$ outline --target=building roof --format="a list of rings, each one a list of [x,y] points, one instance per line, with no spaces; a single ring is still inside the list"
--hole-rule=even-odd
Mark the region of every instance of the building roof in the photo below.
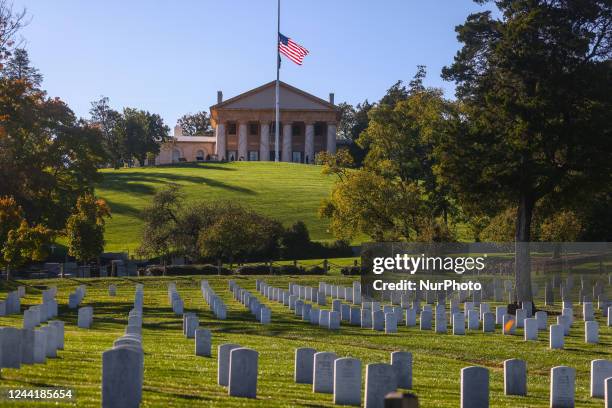
[[[228,109],[274,109],[275,101],[275,85],[276,81],[272,81],[263,85],[211,106],[209,110]],[[290,85],[280,81],[280,108],[284,110],[323,110],[325,111],[336,110],[336,106],[329,102]]]
[[[174,136],[172,141],[177,142],[216,142],[216,137],[214,136]]]

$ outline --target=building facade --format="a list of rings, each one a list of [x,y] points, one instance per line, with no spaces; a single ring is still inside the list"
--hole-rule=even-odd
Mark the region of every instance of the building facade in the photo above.
[[[172,141],[164,145],[156,160],[156,164],[167,164],[185,161],[204,161],[209,160],[232,161],[236,160],[249,161],[275,161],[275,80],[264,85],[224,101],[220,90],[217,96],[217,104],[210,107],[211,124],[214,130],[214,135],[204,136],[183,136],[180,127],[175,128],[175,136]],[[338,113],[331,93],[328,101],[324,100],[284,83],[280,81],[280,118],[279,153],[281,162],[314,163],[317,154],[323,151],[334,153],[336,149],[336,136]]]

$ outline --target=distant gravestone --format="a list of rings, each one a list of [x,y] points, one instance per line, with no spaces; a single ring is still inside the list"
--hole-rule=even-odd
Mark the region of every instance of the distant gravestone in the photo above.
[[[495,314],[491,312],[488,312],[483,315],[483,332],[486,333],[494,332],[495,330],[496,318]]]
[[[557,324],[562,326],[564,330],[564,336],[568,336],[570,333],[571,326],[570,322],[569,317],[565,316],[557,316]]]
[[[211,357],[211,348],[212,344],[211,337],[211,332],[207,329],[199,328],[195,330],[195,354],[198,356]]]
[[[496,318],[495,323],[498,325],[502,325],[503,323],[503,318],[507,313],[507,307],[505,306],[497,306],[496,309],[496,315],[495,313]]]
[[[296,383],[307,384],[313,384],[313,369],[314,357],[316,350],[312,348],[299,348],[295,350],[294,373],[294,379]]]
[[[256,398],[257,388],[258,364],[258,358],[259,354],[257,351],[247,348],[231,349],[230,356],[229,383],[228,394],[231,396],[247,398]]]
[[[34,329],[31,328],[27,329],[21,329],[21,364],[34,364],[35,335]]]
[[[109,296],[116,296],[117,289],[116,286],[117,285],[111,284],[108,289]]]
[[[395,372],[396,381],[399,388],[412,389],[412,353],[400,351],[396,351],[391,353],[391,364]]]
[[[372,314],[371,310],[366,308],[362,308],[360,311],[361,317],[361,327],[364,328],[372,328]]]
[[[382,331],[385,329],[385,314],[382,310],[372,311],[372,326],[373,330]]]
[[[314,354],[313,365],[313,392],[326,393],[333,393],[334,363],[337,357],[335,353],[329,352],[318,352]]]
[[[543,311],[539,311],[535,313],[535,317],[537,321],[538,325],[538,330],[542,330],[540,331],[546,330],[547,326],[547,312]]]
[[[405,314],[405,323],[407,327],[411,327],[416,326],[416,310],[413,308],[411,308],[410,307],[406,309]]]
[[[350,308],[350,316],[349,323],[352,325],[357,326],[361,326],[361,309],[357,306],[355,306]]]
[[[394,368],[389,364],[370,364],[366,366],[365,395],[365,403],[364,408],[384,408],[385,401],[385,397],[388,393],[396,391],[397,387],[397,382]]]
[[[527,314],[525,309],[517,309],[515,313],[516,313],[516,327],[519,328],[523,328],[524,324],[524,319],[527,318]]]
[[[480,316],[479,311],[475,310],[469,310],[468,313],[467,326],[468,324],[468,330],[478,330],[480,322],[479,317]]]
[[[575,380],[576,372],[574,368],[563,366],[559,366],[551,368],[550,395],[550,408],[575,408]]]
[[[319,326],[321,327],[328,328],[329,326],[329,319],[330,311],[328,310],[320,310],[319,317]]]
[[[333,311],[329,311],[329,324],[328,328],[332,330],[339,330],[340,328],[340,324],[341,316],[340,312]]]
[[[186,320],[185,334],[186,338],[194,338],[195,336],[195,331],[198,329],[199,325],[199,320],[197,316],[195,315],[189,315]]]
[[[318,325],[319,323],[320,310],[317,308],[312,307],[310,314],[310,323],[313,325]]]
[[[549,345],[550,349],[563,349],[564,345],[564,326],[557,324],[555,325],[551,325],[549,329],[550,330],[549,339]]]
[[[598,336],[599,329],[599,325],[597,321],[585,321],[585,342],[588,343],[593,344],[597,344],[599,341],[599,334]]]
[[[612,361],[608,360],[599,359],[591,361],[591,372],[590,393],[591,397],[596,398],[605,398],[605,379],[612,377]]]
[[[458,312],[453,314],[453,334],[456,335],[465,335],[465,314],[461,312]],[[473,310],[469,310],[469,312],[476,312]]]
[[[439,334],[443,334],[447,332],[447,319],[446,314],[445,305],[441,304],[437,304],[435,310],[435,331]]]
[[[527,396],[527,372],[525,360],[515,359],[504,360],[504,391],[505,395],[512,395]]]
[[[46,362],[46,332],[42,330],[35,330],[34,335],[34,363],[41,364]]]
[[[537,340],[538,338],[538,323],[537,318],[528,318],[524,320],[524,337],[525,341],[533,340]]]
[[[583,305],[583,320],[586,321],[593,321],[594,319],[594,307],[592,302],[584,302]]]
[[[390,334],[397,333],[397,323],[396,316],[394,312],[390,312],[385,314],[385,332],[386,334]]]
[[[49,326],[53,327],[55,330],[55,338],[56,342],[54,347],[57,349],[63,350],[64,348],[64,339],[65,333],[64,322],[59,320],[52,320],[54,321],[49,321]]]
[[[466,367],[461,370],[461,387],[460,408],[489,408],[489,372],[486,368],[474,366],[470,367]]]
[[[260,323],[263,324],[270,324],[271,320],[271,311],[268,307],[262,306],[260,309]]]
[[[101,404],[103,408],[114,408],[118,407],[133,408],[139,407],[141,402],[142,396],[143,375],[144,367],[144,355],[142,350],[137,348],[124,345],[105,351],[102,356],[102,400]]]
[[[420,315],[420,330],[431,330],[432,328],[432,312],[428,310],[423,310]]]
[[[217,380],[219,385],[225,386],[229,386],[229,378],[230,352],[234,349],[240,348],[240,345],[227,343],[218,346],[218,367]]]
[[[342,405],[361,406],[361,364],[360,360],[353,358],[341,358],[334,361],[333,396],[333,402],[337,405]]]
[[[82,307],[78,309],[78,319],[77,324],[79,328],[84,328],[88,329],[91,327],[93,318],[93,309],[90,305],[86,307]]]

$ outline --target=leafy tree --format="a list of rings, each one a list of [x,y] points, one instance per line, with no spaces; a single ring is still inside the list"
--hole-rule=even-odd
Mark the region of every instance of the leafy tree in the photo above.
[[[91,103],[90,116],[91,116],[90,123],[101,131],[102,135],[104,148],[112,166],[116,169],[122,166],[123,160],[123,146],[122,133],[120,128],[122,124],[122,118],[121,113],[115,110],[110,107],[108,97],[101,97],[100,99]]]
[[[283,247],[283,253],[286,258],[293,259],[299,259],[304,256],[305,252],[308,250],[312,243],[307,227],[303,221],[298,221],[285,230],[280,241]]]
[[[19,31],[25,24],[26,9],[17,12],[13,10],[13,4],[8,0],[0,0],[0,63],[3,64],[5,60],[9,57],[16,43],[16,36]]]
[[[157,114],[152,114],[148,112],[131,108],[125,108],[123,112],[123,118],[120,131],[121,137],[124,143],[124,158],[128,161],[135,157],[139,162],[141,166],[145,166],[147,157],[149,153],[158,154],[162,144],[170,140],[169,133],[169,128],[164,123],[162,118]]]
[[[0,249],[4,247],[7,241],[9,232],[10,231],[19,227],[23,218],[23,212],[13,197],[0,197]]]
[[[23,48],[18,48],[13,51],[11,56],[2,69],[2,75],[12,80],[28,81],[34,89],[38,89],[42,83],[43,77],[38,70],[30,65],[30,60],[27,51]]]
[[[210,120],[206,111],[201,111],[194,114],[189,113],[184,115],[178,119],[177,123],[182,129],[183,135],[189,136],[202,135],[212,131]]]
[[[81,261],[89,261],[97,258],[104,252],[104,244],[105,218],[111,216],[110,209],[104,200],[96,198],[93,194],[86,194],[78,198],[74,211],[68,219],[66,225],[66,233],[68,240],[68,254]]]
[[[178,185],[170,184],[168,187],[157,192],[153,198],[152,203],[143,210],[142,215],[144,223],[143,234],[138,253],[144,256],[160,256],[164,257],[170,254],[173,247],[173,238],[177,230],[178,214],[181,207],[181,193]]]
[[[532,301],[528,243],[531,239],[531,227],[534,209],[539,201],[554,193],[564,195],[569,191],[587,194],[609,183],[612,163],[611,123],[612,93],[610,23],[612,8],[609,2],[593,1],[570,1],[496,0],[501,16],[497,19],[488,11],[470,15],[464,24],[457,27],[458,39],[464,45],[455,57],[453,64],[443,70],[443,78],[456,82],[459,107],[448,133],[437,147],[438,171],[442,179],[451,186],[465,209],[490,213],[509,206],[518,207],[515,226],[516,256],[516,301]]]
[[[356,112],[354,107],[348,103],[344,102],[337,105],[336,107],[339,114],[338,127],[337,125],[338,134],[342,139],[353,140],[353,136],[352,131],[355,124],[355,116]]]

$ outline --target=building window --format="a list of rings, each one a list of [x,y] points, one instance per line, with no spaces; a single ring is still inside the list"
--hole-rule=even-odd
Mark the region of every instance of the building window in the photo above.
[[[236,161],[238,159],[237,156],[237,151],[228,151],[228,160],[231,161]]]
[[[260,132],[258,132],[258,127],[259,127],[257,123],[250,123],[249,126],[249,135],[256,135]]]
[[[298,151],[293,151],[292,154],[292,162],[297,163],[301,163],[302,161],[302,152]]]
[[[203,150],[198,150],[196,154],[196,161],[204,161],[204,154]]]
[[[301,134],[301,126],[298,124],[293,124],[292,127],[292,135],[295,136],[300,136]]]
[[[321,123],[316,123],[314,126],[314,135],[317,136],[322,136],[323,134],[323,124]]]
[[[228,126],[228,134],[231,135],[235,135],[236,133],[236,123],[229,123]]]
[[[248,160],[251,161],[257,161],[259,160],[258,155],[259,154],[258,151],[249,151],[248,154]]]
[[[175,162],[179,162],[181,157],[181,154],[179,150],[174,148],[172,156],[172,161]]]

